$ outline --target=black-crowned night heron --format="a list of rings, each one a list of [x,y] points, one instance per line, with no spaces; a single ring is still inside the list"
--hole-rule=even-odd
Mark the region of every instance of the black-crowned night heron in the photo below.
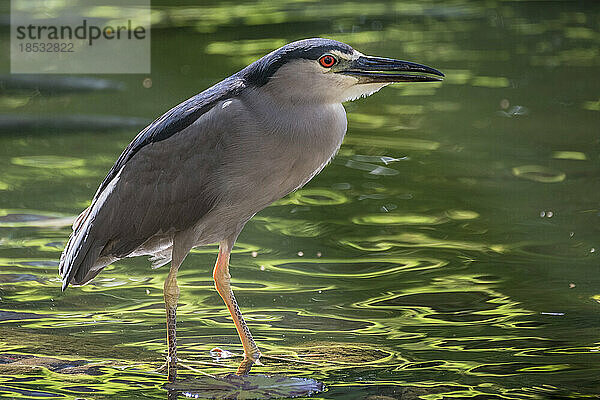
[[[216,288],[230,312],[244,349],[244,358],[236,373],[247,374],[260,357],[260,352],[243,318],[230,286],[229,257],[235,241],[247,221],[274,201],[303,186],[327,164],[339,148],[347,128],[346,113],[341,103],[370,95],[393,82],[421,82],[440,81],[443,74],[435,69],[419,64],[391,59],[366,56],[346,44],[332,40],[316,38],[293,42],[276,50],[199,94],[174,107],[141,131],[123,152],[100,185],[89,207],[80,214],[73,226],[73,232],[62,254],[59,267],[64,291],[69,284],[84,285],[94,278],[104,267],[122,258],[149,254],[155,267],[172,262],[164,286],[168,349],[167,366],[169,380],[174,380],[177,372],[176,341],[176,310],[179,293],[176,274],[188,252],[194,247],[219,242],[219,251],[213,275]]]

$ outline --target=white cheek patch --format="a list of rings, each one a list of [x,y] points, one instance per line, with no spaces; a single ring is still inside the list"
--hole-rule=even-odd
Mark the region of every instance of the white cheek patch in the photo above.
[[[366,97],[371,95],[386,86],[390,83],[372,83],[370,84],[357,84],[345,90],[343,94],[344,100],[342,101],[353,101],[362,97]]]
[[[264,89],[279,98],[283,97],[287,102],[291,99],[296,102],[303,101],[312,103],[319,102],[329,104],[355,100],[362,97],[366,97],[378,91],[390,83],[374,83],[360,84],[357,77],[340,73],[336,73],[322,67],[314,60],[294,60],[284,65],[273,75]],[[356,52],[352,57],[357,57],[361,54]]]
[[[335,56],[336,56],[338,60],[354,60],[358,58],[363,54],[355,50],[353,54],[351,54],[343,53],[338,50],[332,50],[330,53]]]

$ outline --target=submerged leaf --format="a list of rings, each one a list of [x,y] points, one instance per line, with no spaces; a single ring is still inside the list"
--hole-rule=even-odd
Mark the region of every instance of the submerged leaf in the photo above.
[[[553,152],[552,157],[556,159],[562,159],[579,160],[584,161],[582,160],[587,160],[587,157],[585,153],[574,151],[557,151]]]
[[[525,166],[514,167],[512,170],[514,176],[538,182],[549,183],[553,183],[562,182],[566,178],[566,174],[559,171],[555,171],[545,167],[537,165],[523,165]]]
[[[182,380],[165,386],[170,392],[181,392],[183,396],[191,398],[216,399],[233,399],[237,400],[256,399],[264,399],[306,397],[323,391],[325,387],[322,383],[311,379],[292,377],[287,377],[283,375],[256,375],[240,376],[232,374],[213,377],[204,376]]]

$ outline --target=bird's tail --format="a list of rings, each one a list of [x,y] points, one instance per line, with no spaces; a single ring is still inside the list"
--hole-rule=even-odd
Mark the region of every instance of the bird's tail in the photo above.
[[[101,269],[95,268],[97,260],[104,246],[104,243],[99,243],[90,233],[94,217],[91,205],[80,214],[73,224],[73,231],[61,255],[59,266],[59,270],[62,280],[62,290],[65,291],[69,284],[82,285],[91,280]]]

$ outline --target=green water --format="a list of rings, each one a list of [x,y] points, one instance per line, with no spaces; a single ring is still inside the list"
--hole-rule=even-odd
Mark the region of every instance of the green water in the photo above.
[[[125,90],[59,92],[29,89],[0,91],[0,118],[52,119],[52,127],[0,130],[0,398],[90,399],[165,398],[164,377],[153,372],[166,355],[162,287],[167,269],[151,270],[145,257],[116,262],[87,286],[61,293],[56,263],[70,231],[69,221],[86,206],[106,172],[139,128],[101,128],[104,116],[151,119],[277,47],[298,38],[323,36],[345,41],[364,53],[405,59],[434,66],[448,76],[443,84],[394,85],[369,98],[348,104],[348,135],[335,161],[301,190],[259,213],[243,230],[232,257],[233,287],[255,337],[264,354],[291,358],[299,354],[312,365],[269,359],[252,371],[318,379],[329,387],[321,399],[472,398],[482,399],[593,398],[600,396],[600,245],[598,228],[600,217],[600,7],[596,2],[486,1],[375,2],[266,1],[257,3],[154,2],[156,25],[152,32],[152,74],[98,77],[124,83]],[[213,363],[208,353],[214,346],[238,353],[241,349],[228,313],[213,287],[211,271],[217,247],[194,250],[178,274],[182,291],[178,316],[180,358]],[[64,118],[75,115],[100,116],[101,124],[92,131],[69,127]],[[0,30],[0,70],[8,74],[8,28]],[[232,372],[239,359],[221,361],[226,367],[193,365],[208,373]],[[86,362],[103,362],[79,375],[71,368]]]

